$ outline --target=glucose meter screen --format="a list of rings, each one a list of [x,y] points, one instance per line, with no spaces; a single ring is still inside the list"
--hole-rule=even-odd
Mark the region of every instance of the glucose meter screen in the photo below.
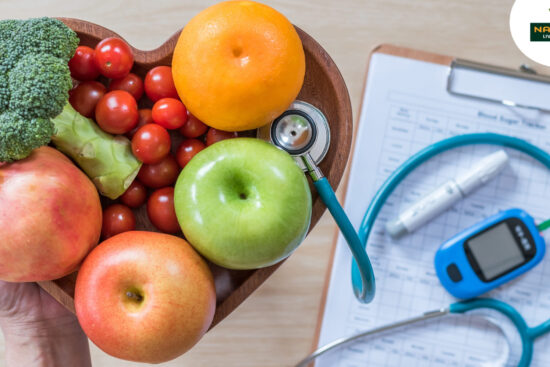
[[[511,269],[524,262],[525,258],[507,224],[502,223],[467,241],[468,245],[484,276],[487,280],[491,280],[497,276]]]

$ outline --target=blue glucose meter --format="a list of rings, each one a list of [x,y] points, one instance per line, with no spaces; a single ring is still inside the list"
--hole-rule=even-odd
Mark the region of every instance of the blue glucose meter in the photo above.
[[[435,256],[435,266],[437,275],[445,289],[455,297],[465,299],[476,297],[509,281],[530,269],[541,261],[545,253],[545,243],[532,217],[522,209],[510,209],[492,216],[451,238],[440,247]]]

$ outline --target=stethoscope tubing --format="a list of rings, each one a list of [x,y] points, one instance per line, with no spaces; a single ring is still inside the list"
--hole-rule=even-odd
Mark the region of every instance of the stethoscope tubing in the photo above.
[[[534,339],[543,334],[549,331],[549,326],[550,320],[532,328],[529,328],[525,320],[517,310],[510,305],[499,300],[488,298],[475,298],[473,299],[454,303],[449,306],[449,313],[460,314],[477,309],[492,309],[507,317],[515,326],[521,339],[522,349],[521,357],[517,367],[526,367],[530,366],[532,360]]]
[[[371,302],[375,294],[375,282],[373,269],[368,256],[365,250],[365,247],[359,238],[358,234],[339,202],[327,178],[324,177],[313,182],[319,195],[333,217],[343,235],[346,240],[354,258],[354,263],[358,264],[352,284],[355,295],[360,302],[365,303]]]
[[[520,151],[536,159],[550,169],[550,155],[540,148],[521,139],[505,135],[493,133],[474,133],[450,137],[435,143],[421,150],[413,155],[402,164],[385,180],[376,193],[370,203],[365,213],[358,233],[359,239],[365,252],[367,242],[376,218],[384,204],[393,191],[406,177],[409,174],[419,166],[436,155],[449,150],[463,146],[478,144],[482,144],[497,145],[512,148]],[[354,258],[352,261],[352,281],[354,289],[361,287],[361,270],[358,266]],[[363,302],[359,297],[358,301]]]
[[[502,301],[490,298],[475,298],[473,299],[454,303],[445,308],[425,312],[421,315],[398,321],[371,329],[351,336],[338,339],[319,348],[307,357],[298,363],[295,367],[305,367],[315,359],[328,352],[335,349],[374,335],[408,326],[417,323],[439,318],[449,314],[461,314],[480,309],[491,309],[501,314],[510,320],[514,325],[521,339],[522,347],[522,353],[517,367],[528,367],[532,360],[534,345],[534,340],[538,337],[550,331],[550,320],[531,328],[527,324],[525,320],[515,308],[508,304]]]

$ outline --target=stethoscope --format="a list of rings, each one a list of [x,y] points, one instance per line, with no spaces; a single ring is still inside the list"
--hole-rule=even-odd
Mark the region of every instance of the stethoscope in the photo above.
[[[336,340],[318,349],[297,364],[295,367],[306,367],[314,360],[324,354],[339,347],[353,343],[367,337],[382,333],[428,320],[435,319],[451,314],[462,314],[473,311],[487,309],[495,311],[510,320],[521,340],[522,351],[521,356],[516,366],[521,367],[528,367],[532,360],[534,340],[550,331],[550,319],[534,327],[529,327],[525,320],[517,310],[508,304],[498,300],[489,298],[478,298],[451,304],[447,307],[436,310],[424,312],[422,315],[375,328],[358,334]],[[499,321],[494,320],[489,316],[481,314],[486,320],[499,329],[502,334],[508,336],[508,331],[500,326]],[[500,363],[507,366],[512,362],[507,358],[512,357],[509,353]],[[512,338],[508,337],[506,339],[509,344],[510,351]]]
[[[480,144],[498,145],[518,150],[534,158],[550,169],[550,154],[522,139],[491,133],[477,133],[454,136],[435,143],[417,152],[394,171],[383,183],[374,196],[365,213],[358,233],[354,228],[337,199],[335,194],[328,181],[317,166],[326,154],[330,145],[330,133],[328,121],[322,112],[311,104],[301,101],[295,101],[288,110],[270,124],[258,130],[258,137],[270,141],[278,147],[288,152],[311,177],[319,195],[333,216],[343,235],[353,255],[352,266],[352,283],[355,295],[360,302],[365,303],[372,301],[375,293],[375,282],[373,270],[365,248],[370,233],[376,218],[387,198],[409,173],[434,156],[448,150],[467,145]],[[428,312],[418,317],[398,322],[346,338],[339,339],[319,349],[301,362],[296,367],[305,367],[314,359],[331,350],[364,337],[425,320],[439,317],[451,313],[460,314],[477,309],[491,309],[499,312],[511,320],[521,338],[522,352],[518,367],[529,367],[532,357],[534,339],[550,331],[550,319],[535,327],[530,328],[516,309],[501,301],[488,298],[481,298],[451,304],[448,308]]]
[[[364,241],[362,242],[339,202],[329,182],[317,165],[325,157],[330,145],[330,131],[328,121],[322,112],[311,104],[301,101],[294,101],[290,108],[270,124],[258,130],[258,137],[268,141],[287,152],[296,159],[301,168],[309,174],[321,199],[326,206],[336,222],[346,240],[355,260],[352,270],[352,283],[355,296],[363,303],[371,302],[375,293],[375,282],[373,269],[365,250]]]

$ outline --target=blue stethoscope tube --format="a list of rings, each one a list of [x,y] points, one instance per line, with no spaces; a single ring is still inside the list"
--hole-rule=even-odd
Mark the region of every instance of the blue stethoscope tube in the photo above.
[[[352,283],[355,296],[361,303],[368,303],[373,300],[375,293],[375,281],[373,269],[368,256],[365,250],[365,242],[361,241],[355,229],[346,215],[326,177],[324,177],[317,181],[314,181],[314,185],[318,191],[319,195],[333,217],[348,244],[353,256],[354,271],[352,273]]]
[[[311,177],[320,197],[334,218],[347,242],[356,262],[356,278],[353,283],[354,293],[358,299],[365,303],[372,301],[375,293],[375,283],[373,269],[366,253],[364,244],[361,242],[355,229],[339,203],[330,183],[315,163],[322,159],[330,144],[330,135],[328,127],[328,122],[322,112],[313,106],[303,101],[295,101],[288,110],[276,119],[270,126],[258,131],[259,137],[264,136],[266,131],[269,133],[270,141],[276,146],[284,150],[299,160]]]
[[[316,129],[328,127],[328,122],[322,113],[311,105],[301,101],[295,101],[290,109],[274,121],[269,128],[269,133],[272,143],[297,158],[299,157],[311,177],[320,197],[327,207],[334,218],[344,237],[353,255],[351,274],[353,291],[359,302],[368,303],[373,300],[375,293],[375,278],[371,263],[366,252],[366,245],[376,218],[385,202],[392,192],[405,178],[409,174],[420,165],[436,155],[445,151],[465,145],[482,144],[498,145],[513,148],[523,152],[538,160],[550,169],[550,155],[539,148],[521,139],[493,133],[477,133],[461,135],[448,138],[435,143],[421,150],[409,158],[388,177],[378,190],[371,201],[364,216],[358,232],[355,229],[339,203],[333,190],[329,183],[317,166],[310,153],[316,141]],[[327,136],[320,144],[327,149],[330,140]],[[312,111],[318,118],[310,117]],[[302,147],[304,141],[308,143]],[[289,119],[287,115],[293,117]]]
[[[474,133],[451,137],[435,143],[419,151],[404,162],[385,180],[372,199],[364,215],[358,234],[354,230],[348,218],[344,212],[326,178],[316,179],[310,170],[313,180],[321,198],[333,216],[348,243],[354,257],[352,261],[352,283],[355,294],[358,300],[363,303],[368,303],[374,298],[375,290],[375,280],[371,264],[366,252],[366,244],[376,218],[385,202],[397,186],[416,168],[439,153],[463,146],[478,144],[498,145],[518,150],[532,157],[550,169],[550,154],[522,139],[494,133]],[[522,352],[518,367],[527,367],[531,364],[533,352],[533,343],[536,338],[550,332],[550,319],[534,327],[529,327],[523,317],[511,306],[499,300],[483,298],[479,298],[450,304],[448,312],[458,314],[481,308],[488,308],[499,312],[510,319],[518,331],[521,338]],[[323,347],[302,361],[308,363],[325,352],[337,346],[356,339],[356,335]],[[394,325],[408,324],[408,322],[398,322]],[[395,327],[390,325],[381,329],[389,329]],[[298,366],[306,365],[299,362]],[[366,336],[372,332],[365,332]]]
[[[338,339],[319,348],[312,353],[297,364],[296,367],[304,367],[309,366],[312,361],[324,354],[335,349],[358,341],[367,337],[412,325],[417,323],[435,319],[451,314],[463,314],[472,311],[484,309],[490,309],[499,313],[510,320],[515,327],[521,340],[522,351],[517,367],[527,367],[531,364],[534,348],[534,340],[550,331],[550,319],[534,327],[529,327],[526,321],[517,310],[510,305],[502,301],[490,298],[476,298],[471,300],[457,302],[450,305],[439,309],[427,311],[420,315],[381,326],[368,330],[343,338]],[[493,324],[499,328],[506,334],[505,330],[495,323]],[[508,339],[508,344],[512,341]]]
[[[517,330],[521,339],[522,351],[520,360],[517,367],[526,367],[530,366],[532,359],[534,347],[534,340],[550,331],[550,319],[534,327],[529,327],[525,320],[517,310],[508,304],[498,300],[489,298],[478,298],[455,303],[449,306],[450,313],[463,313],[477,309],[481,309],[485,308],[492,309],[504,315],[513,323]],[[550,156],[546,156],[544,164],[550,168]]]
[[[467,145],[480,144],[498,145],[518,150],[534,158],[550,169],[550,154],[522,139],[494,133],[474,133],[451,137],[435,143],[419,151],[404,162],[389,176],[377,191],[365,213],[359,230],[358,237],[364,253],[366,250],[366,244],[376,218],[385,202],[396,187],[404,180],[406,176],[423,163],[438,154],[451,149]],[[353,288],[358,300],[363,303],[368,303],[373,299],[375,290],[374,281],[374,276],[369,260],[356,256],[352,244],[356,242],[352,236],[344,234],[354,255],[351,272]],[[344,213],[334,217],[340,228],[347,228],[349,221],[343,219]],[[327,201],[321,196],[325,202],[334,200],[327,197]],[[348,240],[348,236],[353,239],[351,244]],[[373,284],[365,284],[366,279]]]

